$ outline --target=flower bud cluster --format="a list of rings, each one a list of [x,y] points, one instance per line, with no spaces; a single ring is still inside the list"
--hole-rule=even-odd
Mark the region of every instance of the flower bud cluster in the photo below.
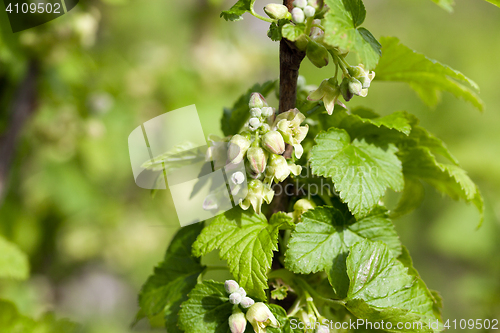
[[[232,333],[244,333],[247,321],[253,326],[255,333],[266,333],[265,327],[270,326],[275,328],[279,328],[279,323],[266,304],[259,302],[255,303],[254,300],[246,296],[245,290],[239,286],[237,282],[233,280],[225,280],[225,289],[229,296],[229,302],[235,305],[239,305],[244,309],[248,309],[245,316],[239,307],[235,307],[232,314],[229,318],[229,326]]]
[[[306,18],[314,17],[318,8],[318,0],[294,0],[293,4],[294,8],[293,8],[291,13],[292,17],[292,21],[297,24],[304,23]]]
[[[348,72],[351,77],[344,77],[344,78],[340,86],[342,95],[347,102],[355,95],[363,97],[367,96],[370,85],[375,76],[375,72],[371,71],[371,72],[365,70],[362,64],[361,65],[348,67]]]
[[[229,141],[228,150],[228,161],[235,164],[245,161],[246,169],[248,176],[248,190],[245,198],[240,200],[239,204],[245,210],[252,206],[256,212],[260,215],[262,203],[271,203],[274,193],[271,187],[273,181],[277,183],[286,179],[291,174],[298,175],[301,171],[301,167],[283,158],[286,143],[293,145],[296,158],[300,158],[303,151],[301,143],[308,131],[308,126],[300,126],[306,117],[296,109],[275,116],[275,109],[269,106],[263,96],[258,93],[252,93],[249,102],[250,118],[245,129],[239,134],[234,135]],[[231,181],[237,186],[238,177],[231,177]],[[244,179],[244,174],[240,178]]]

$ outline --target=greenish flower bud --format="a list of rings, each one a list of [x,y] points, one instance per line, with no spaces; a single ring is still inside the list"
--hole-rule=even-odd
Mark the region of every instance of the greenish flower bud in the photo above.
[[[262,139],[262,145],[265,149],[271,153],[276,154],[283,154],[285,150],[285,143],[282,136],[279,132],[272,130],[271,130],[264,135]]]
[[[279,20],[280,19],[291,19],[291,15],[286,6],[279,4],[271,3],[264,7],[265,14],[266,13],[270,18]]]
[[[231,331],[231,333],[243,333],[245,330],[247,321],[244,314],[240,311],[237,312],[232,314],[229,318],[229,327]]]
[[[230,163],[237,164],[241,162],[246,152],[251,145],[251,141],[242,135],[236,134],[231,139],[229,142],[228,153],[228,159]]]
[[[254,300],[249,297],[244,297],[240,303],[241,306],[246,309],[250,307],[255,303]]]
[[[229,299],[230,303],[233,304],[239,304],[241,302],[242,298],[242,296],[237,292],[233,292],[235,293],[230,294]]]
[[[289,176],[290,172],[286,159],[281,155],[271,155],[268,170],[269,175],[267,176],[270,176],[274,178],[276,182],[280,182],[284,180]]]
[[[322,0],[308,0],[308,5],[316,9],[319,9],[320,6],[322,6]]]
[[[255,333],[265,333],[266,331],[265,327],[270,326],[276,328],[280,326],[276,318],[265,304],[261,302],[257,302],[249,308],[246,314],[246,318],[254,328]]]
[[[249,126],[251,130],[255,130],[259,128],[262,124],[259,118],[250,118],[249,122]]]
[[[316,11],[314,7],[310,6],[307,6],[303,9],[305,17],[310,18],[308,17],[313,17],[315,15]]]
[[[239,289],[239,285],[236,281],[232,280],[226,280],[224,286],[227,293],[229,294],[233,293]]]
[[[291,13],[292,15],[292,20],[293,22],[298,24],[303,23],[305,19],[305,15],[302,9],[297,7],[293,8]]]
[[[250,99],[249,105],[250,109],[255,108],[261,108],[265,106],[268,106],[266,101],[262,94],[254,92],[254,93],[251,94]]]
[[[320,86],[316,90],[311,92],[307,98],[312,101],[316,101],[322,99],[325,107],[325,108],[330,116],[333,113],[335,102],[336,104],[340,95],[341,91],[336,78],[329,78],[331,79],[326,79],[321,82]]]
[[[257,117],[257,118],[261,116],[262,112],[260,108],[252,108],[251,110],[250,108],[250,113],[251,117]]]
[[[365,75],[365,71],[363,67],[359,66],[349,66],[347,69],[350,75],[353,77],[357,78]]]
[[[355,78],[350,78],[349,81],[348,86],[351,93],[358,96],[361,94],[361,90],[363,89],[361,82]]]
[[[307,5],[307,0],[294,0],[293,3],[294,7],[305,8]]]
[[[350,101],[352,99],[353,95],[349,88],[349,81],[347,77],[345,77],[342,81],[340,85],[340,90],[343,97],[346,102]]]
[[[262,173],[265,169],[267,164],[267,154],[261,147],[257,147],[253,146],[255,147],[250,147],[247,152],[247,159],[252,170],[253,171],[258,174]]]
[[[275,110],[274,108],[270,107],[266,107],[262,108],[262,116],[267,117],[265,118],[272,116],[274,114]]]
[[[306,53],[306,54],[309,59],[316,67],[320,68],[325,66],[328,64],[329,58],[328,52],[326,48],[322,45],[313,40],[310,40],[307,46]]]
[[[263,123],[260,128],[261,133],[264,134],[270,131],[270,129],[271,129],[269,124],[265,123]]]
[[[267,185],[264,185],[259,179],[254,179],[248,182],[248,191],[247,195],[245,199],[239,202],[240,207],[246,211],[251,205],[257,214],[261,214],[261,207],[264,201],[270,203],[274,195],[274,191]]]
[[[295,211],[306,212],[307,210],[314,209],[316,206],[316,204],[312,201],[308,199],[299,199],[294,205],[293,207]]]

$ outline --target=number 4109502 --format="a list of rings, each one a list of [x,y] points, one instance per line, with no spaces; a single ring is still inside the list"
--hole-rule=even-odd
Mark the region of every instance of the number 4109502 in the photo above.
[[[17,13],[53,13],[60,14],[61,4],[59,3],[51,4],[53,3],[29,3],[31,4],[25,3],[21,4],[17,3],[13,5],[10,2],[6,9],[7,12],[12,13],[12,12]]]

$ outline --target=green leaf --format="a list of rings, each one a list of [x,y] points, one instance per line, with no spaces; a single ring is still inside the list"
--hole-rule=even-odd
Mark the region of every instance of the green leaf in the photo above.
[[[272,22],[269,29],[267,34],[270,39],[274,41],[279,41],[283,38],[282,31],[282,27],[290,20],[285,19],[281,19],[277,21],[279,22]]]
[[[405,177],[405,185],[404,190],[400,199],[395,209],[391,210],[390,218],[396,218],[409,213],[415,209],[419,207],[423,200],[425,195],[425,191],[421,181],[415,178],[411,177]]]
[[[498,7],[500,7],[500,0],[485,0],[488,2],[497,6]]]
[[[369,31],[363,28],[356,29],[364,20],[364,7],[359,0],[326,0],[326,4],[330,7],[330,11],[325,16],[324,25],[325,29],[324,42],[333,47],[337,47],[343,52],[353,51],[357,53],[360,60],[368,70],[374,69],[381,55],[380,45]],[[349,11],[345,5],[346,3],[353,12]]]
[[[435,3],[442,8],[451,13],[453,10],[454,0],[431,0]]]
[[[479,89],[476,83],[468,78],[458,71],[451,69],[451,68],[414,51],[400,43],[398,39],[394,37],[386,37],[381,39],[384,54],[375,70],[376,74],[376,80],[406,82],[415,90],[424,102],[430,106],[434,106],[438,103],[441,91],[447,91],[458,97],[470,102],[481,111],[485,108],[477,93]]]
[[[262,300],[266,299],[265,289],[267,289],[267,273],[271,266],[273,255],[273,251],[277,251],[278,235],[279,230],[286,222],[281,217],[277,217],[268,222],[263,214],[258,215],[251,211],[243,211],[237,207],[213,219],[209,226],[204,229],[193,245],[193,253],[197,256],[204,255],[218,248],[221,259],[227,260],[230,271],[237,281],[248,293],[256,296]]]
[[[400,152],[400,158],[403,164],[403,171],[406,177],[411,177],[420,179],[425,181],[441,192],[446,194],[456,201],[460,199],[474,204],[480,212],[480,223],[482,223],[484,211],[483,200],[478,188],[468,176],[465,170],[456,165],[439,163],[428,147],[419,146],[405,149]]]
[[[343,3],[346,10],[350,12],[352,17],[354,26],[357,27],[361,25],[364,21],[366,16],[366,10],[362,1],[360,0],[343,0]]]
[[[299,39],[304,33],[302,24],[296,25],[292,24],[288,23],[290,24],[285,24],[282,29],[282,36],[291,41],[295,41]]]
[[[435,332],[428,324],[440,319],[434,314],[434,301],[429,295],[427,289],[423,288],[417,277],[408,273],[408,269],[392,255],[386,245],[380,242],[370,242],[365,240],[354,245],[347,259],[347,271],[350,281],[349,290],[346,300],[346,306],[356,317],[373,321],[382,321],[393,323],[394,328],[398,322],[422,323],[421,329],[414,327],[404,332]],[[398,332],[403,331],[394,329],[389,331]],[[441,325],[436,331],[443,329]]]
[[[368,239],[374,241],[381,241],[387,244],[395,257],[401,253],[401,244],[392,223],[388,218],[385,210],[379,209],[372,215],[357,221],[351,216],[347,216],[338,209],[324,206],[308,211],[302,215],[302,223],[297,224],[296,229],[292,233],[285,256],[285,264],[286,268],[296,273],[305,274],[327,271],[332,286],[339,297],[345,297],[347,290],[348,281],[345,272],[345,259],[350,247],[361,240]]]
[[[340,129],[332,128],[326,132],[321,132],[314,140],[318,143],[313,147],[310,162],[314,174],[331,178],[340,194],[340,198],[347,203],[352,213],[357,217],[366,216],[378,202],[388,188],[398,191],[402,190],[404,185],[401,163],[396,155],[397,150],[395,146],[390,144],[384,149],[368,143],[363,140],[356,139],[352,142],[346,131]]]
[[[227,21],[238,21],[243,19],[242,15],[247,12],[250,12],[255,0],[240,0],[228,10],[222,12],[220,16],[221,17],[222,17]]]
[[[14,244],[8,241],[1,236],[0,237],[0,278],[9,278],[23,280],[29,278],[29,266],[28,257]]]
[[[212,281],[204,281],[203,283],[197,284],[195,288],[190,292],[188,300],[183,303],[179,312],[179,325],[182,330],[191,333],[230,333],[228,319],[232,312],[233,306],[230,302],[224,287],[224,283]]]
[[[149,317],[153,316],[162,311],[163,311],[166,318],[167,328],[169,332],[180,332],[176,325],[177,323],[177,314],[180,304],[187,299],[187,295],[194,287],[200,274],[204,270],[204,266],[200,265],[200,260],[191,254],[193,242],[200,233],[203,227],[203,223],[197,223],[181,228],[173,238],[165,254],[164,261],[156,267],[152,276],[150,276],[142,288],[139,297],[139,304],[144,314]]]
[[[256,84],[249,89],[248,89],[246,93],[239,97],[231,109],[224,108],[224,112],[221,121],[221,128],[225,136],[233,135],[238,133],[250,116],[249,109],[249,103],[250,95],[254,92],[260,93],[265,97],[272,91],[275,89],[276,80],[271,80],[261,84]]]

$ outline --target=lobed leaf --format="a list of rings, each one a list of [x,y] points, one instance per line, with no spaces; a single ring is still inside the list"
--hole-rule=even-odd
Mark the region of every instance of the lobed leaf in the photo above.
[[[315,138],[316,144],[312,149],[310,160],[313,174],[331,178],[340,194],[340,198],[346,203],[353,214],[359,218],[367,215],[375,206],[388,188],[398,191],[402,190],[404,185],[401,163],[396,155],[397,149],[393,144],[388,144],[385,149],[368,143],[364,139],[351,141],[349,134],[343,129],[332,128],[326,132],[322,132]]]
[[[267,289],[267,273],[271,266],[273,255],[273,251],[277,251],[278,235],[279,230],[282,226],[290,223],[291,218],[285,219],[284,214],[271,219],[269,223],[263,214],[258,215],[251,211],[244,211],[239,208],[235,208],[213,219],[209,226],[204,229],[193,245],[193,253],[197,256],[204,255],[218,248],[221,259],[227,260],[230,271],[237,281],[248,293],[256,296],[261,299],[266,299],[265,289]]]
[[[285,256],[285,267],[293,272],[303,274],[315,273],[321,271],[326,271],[334,290],[339,297],[344,297],[347,291],[348,281],[346,271],[345,261],[350,247],[356,243],[365,239],[373,241],[381,241],[387,244],[395,257],[401,253],[401,244],[392,223],[388,218],[385,210],[379,209],[373,214],[357,221],[351,215],[347,216],[334,207],[317,207],[302,214],[302,222],[297,225],[291,236]]]
[[[181,332],[177,326],[177,316],[180,304],[187,299],[187,294],[193,289],[197,282],[199,276],[205,267],[200,264],[200,260],[191,254],[191,247],[196,238],[200,233],[203,227],[203,223],[197,223],[181,228],[173,238],[166,252],[164,259],[154,270],[154,274],[150,276],[142,288],[139,297],[139,304],[144,314],[150,317],[155,315],[163,311],[166,318],[167,328],[169,332]]]
[[[325,15],[324,24],[325,29],[324,42],[332,47],[339,48],[341,52],[347,52],[352,51],[356,52],[360,60],[368,70],[375,68],[380,57],[381,53],[380,45],[370,32],[366,29],[357,27],[364,21],[365,13],[364,6],[360,0],[326,0],[325,3],[330,7],[330,11]]]
[[[477,94],[479,89],[476,83],[468,78],[458,71],[451,68],[414,51],[400,43],[398,39],[394,37],[385,37],[381,39],[384,55],[380,60],[375,70],[376,74],[376,80],[389,81],[399,81],[408,83],[417,93],[424,102],[430,106],[434,106],[438,103],[441,91],[447,91],[458,97],[463,99],[471,103],[477,108],[482,111],[484,106],[482,101]]]
[[[230,302],[224,287],[224,283],[212,281],[203,281],[203,283],[197,284],[195,288],[189,293],[187,300],[183,303],[179,312],[179,326],[184,331],[192,333],[205,333],[209,332],[218,333],[231,333],[227,319],[232,315],[233,306]]]
[[[227,21],[238,21],[243,19],[242,16],[244,13],[249,12],[251,11],[255,0],[237,0],[239,1],[228,10],[222,12],[220,16],[221,17],[222,17]]]
[[[442,320],[434,313],[434,301],[426,287],[421,284],[418,277],[408,273],[408,269],[392,255],[386,245],[380,242],[372,242],[364,240],[353,246],[347,260],[347,272],[350,282],[346,303],[346,307],[357,317],[371,321],[383,321],[393,323],[393,328],[389,332],[433,332],[443,330],[440,322],[436,331],[429,324]],[[412,323],[411,329],[396,329],[397,322],[406,323]]]

